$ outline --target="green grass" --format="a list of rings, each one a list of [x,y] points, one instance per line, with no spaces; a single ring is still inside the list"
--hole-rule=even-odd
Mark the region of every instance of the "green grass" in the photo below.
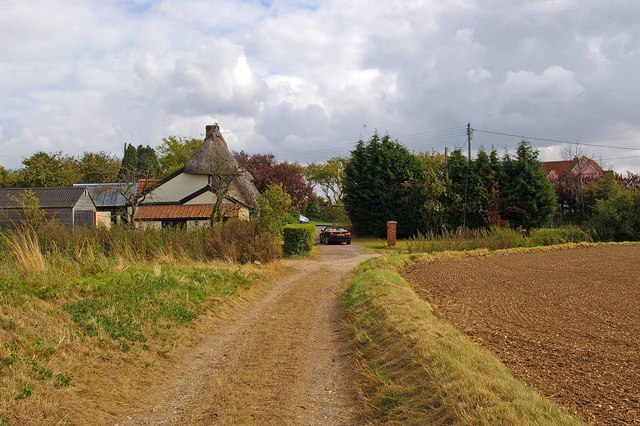
[[[364,417],[372,423],[403,424],[509,425],[515,424],[564,425],[580,424],[556,405],[540,396],[512,377],[503,365],[489,353],[476,345],[450,325],[433,314],[428,304],[420,299],[396,271],[424,255],[392,255],[362,263],[351,278],[343,300],[349,311],[357,353],[357,368],[360,378],[358,388],[361,397],[371,409]]]
[[[0,255],[0,416],[4,424],[52,424],[62,420],[53,414],[64,416],[64,410],[52,409],[70,397],[66,389],[93,379],[79,372],[107,371],[115,381],[123,368],[140,364],[140,369],[150,369],[173,348],[177,336],[202,315],[217,309],[226,301],[235,298],[254,284],[274,272],[274,267],[236,264],[227,262],[199,263],[182,258],[166,257],[159,251],[157,259],[139,260],[123,257],[96,256],[85,250],[86,256],[73,255],[71,251],[45,251],[26,238],[24,244],[12,247],[4,246],[0,250],[22,250],[23,257],[14,256],[8,251]],[[29,266],[29,259],[34,256],[43,262],[35,268]]]

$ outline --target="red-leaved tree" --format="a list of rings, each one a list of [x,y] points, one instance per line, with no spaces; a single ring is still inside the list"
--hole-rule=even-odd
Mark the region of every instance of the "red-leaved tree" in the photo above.
[[[292,199],[292,203],[297,210],[303,211],[307,203],[313,196],[313,186],[305,179],[302,166],[297,163],[282,162],[278,162],[273,154],[250,154],[243,151],[238,152],[234,152],[235,160],[253,176],[255,185],[260,193],[264,193],[269,185],[278,184],[282,184],[284,189]]]

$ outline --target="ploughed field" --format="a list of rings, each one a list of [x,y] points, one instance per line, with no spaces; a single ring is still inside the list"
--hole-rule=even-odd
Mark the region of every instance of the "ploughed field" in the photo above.
[[[596,424],[619,425],[640,424],[640,245],[607,245],[526,252],[504,253],[440,260],[414,265],[405,270],[404,275],[419,295],[431,304],[436,314],[452,323],[462,332],[497,356],[515,376],[543,395],[549,397],[585,421]]]

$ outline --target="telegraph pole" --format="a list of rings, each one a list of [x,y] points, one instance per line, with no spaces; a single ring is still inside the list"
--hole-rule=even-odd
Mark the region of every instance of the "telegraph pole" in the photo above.
[[[467,126],[467,130],[468,156],[468,161],[471,162],[471,141],[472,135],[470,123],[468,123]]]
[[[467,125],[467,138],[468,148],[467,146],[468,154],[468,160],[466,169],[465,182],[464,197],[463,220],[463,228],[466,228],[467,205],[468,189],[468,185],[469,173],[471,162],[471,127],[469,122]]]

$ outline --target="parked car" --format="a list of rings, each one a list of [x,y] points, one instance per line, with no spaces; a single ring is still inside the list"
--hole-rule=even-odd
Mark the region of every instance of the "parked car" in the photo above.
[[[347,230],[340,227],[328,226],[321,231],[320,236],[320,243],[323,244],[342,243],[351,244],[351,233]]]

